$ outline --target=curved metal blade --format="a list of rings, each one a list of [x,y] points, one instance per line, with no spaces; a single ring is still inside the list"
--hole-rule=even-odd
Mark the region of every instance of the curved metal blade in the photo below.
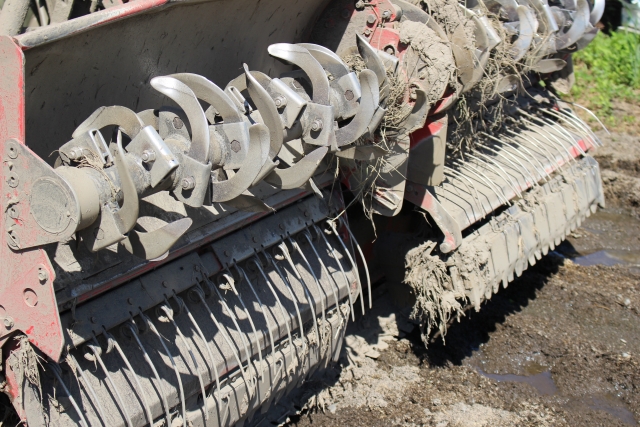
[[[558,71],[564,68],[567,64],[567,62],[561,59],[557,58],[551,59],[544,59],[537,62],[532,68],[532,70],[543,74]]]
[[[197,98],[202,100],[214,107],[217,113],[219,113],[225,123],[233,123],[242,122],[242,117],[239,110],[235,106],[233,102],[223,90],[214,83],[202,76],[190,73],[180,73],[167,76],[176,79],[187,85],[193,92]]]
[[[271,212],[275,210],[256,197],[251,195],[240,194],[242,195],[223,203],[236,209],[245,211],[254,212]]]
[[[188,155],[203,164],[207,164],[209,160],[210,138],[208,127],[208,123],[203,110],[195,94],[186,84],[175,78],[167,76],[151,78],[150,83],[156,90],[168,97],[178,104],[184,111],[187,116],[191,128],[192,138]]]
[[[348,67],[337,54],[324,46],[308,43],[298,43],[297,45],[307,49],[316,60],[322,65],[324,69],[328,71],[337,79],[351,73]]]
[[[531,45],[533,37],[537,30],[537,22],[533,10],[526,6],[521,5],[517,7],[517,12],[519,20],[519,29],[518,38],[513,42],[512,49],[513,49],[512,54],[514,60],[518,61],[523,58]]]
[[[263,122],[269,130],[270,138],[270,145],[269,158],[274,158],[281,149],[284,139],[283,124],[274,101],[266,90],[251,74],[246,64],[243,64],[245,72],[247,90],[252,100],[260,113]]]
[[[356,34],[356,43],[359,52],[366,64],[368,69],[372,70],[377,75],[380,92],[379,100],[385,100],[389,92],[389,87],[387,79],[386,70],[384,64],[374,48],[368,43],[368,41],[358,34]]]
[[[312,86],[312,102],[323,105],[331,105],[329,95],[330,86],[325,72],[322,66],[306,48],[292,44],[282,43],[270,45],[267,52],[272,56],[297,66],[307,74]]]
[[[324,147],[320,147],[305,156],[295,164],[288,168],[284,169],[276,169],[264,179],[264,181],[278,188],[285,189],[301,188],[313,175],[318,166],[328,151],[329,147]]]
[[[127,238],[120,242],[125,249],[134,256],[147,260],[153,260],[159,258],[167,252],[189,228],[193,222],[191,218],[182,218],[151,232],[139,232],[131,229]]]
[[[363,146],[358,146],[350,147],[344,150],[334,153],[337,157],[356,160],[363,161],[371,161],[389,154],[389,151],[379,146],[375,145],[365,145]]]
[[[379,98],[378,81],[375,73],[370,70],[363,70],[359,76],[362,93],[358,111],[349,124],[341,128],[336,129],[335,133],[338,148],[352,143],[365,133],[379,103]]]
[[[112,125],[116,125],[120,127],[124,133],[132,139],[138,134],[144,125],[143,121],[134,111],[122,106],[116,106],[104,107],[99,108],[82,123],[77,128],[73,133],[71,137],[75,138],[84,133],[90,130],[97,129]]]
[[[603,15],[605,7],[605,0],[593,0],[594,2],[592,10],[591,8],[590,17],[590,23],[594,26],[599,22]]]
[[[212,182],[212,202],[226,202],[239,196],[246,190],[247,190],[261,170],[269,155],[269,131],[265,125],[261,124],[255,124],[249,128],[250,138],[251,140],[245,161],[237,172],[230,178],[224,181],[216,182]]]
[[[587,29],[589,23],[590,15],[589,6],[586,0],[578,0],[575,13],[573,17],[573,22],[569,30],[564,33],[558,33],[556,41],[556,47],[558,50],[566,48],[572,45],[580,39]]]
[[[122,207],[115,212],[114,216],[120,229],[122,235],[133,229],[139,216],[139,203],[137,191],[131,175],[126,163],[124,150],[122,146],[121,134],[118,132],[117,143],[115,153],[114,160],[120,180],[120,186],[123,193],[123,202]]]

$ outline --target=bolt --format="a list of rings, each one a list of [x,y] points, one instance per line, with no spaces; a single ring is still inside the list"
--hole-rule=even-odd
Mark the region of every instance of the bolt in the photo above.
[[[6,329],[8,330],[12,329],[15,323],[14,323],[13,319],[9,316],[5,317],[3,322]]]
[[[75,148],[77,149],[72,149],[70,150],[68,155],[70,160],[76,160],[81,157],[82,153],[82,151],[83,150]]]
[[[304,216],[308,218],[311,216],[309,211],[304,211]]]
[[[371,35],[372,31],[368,28],[366,28],[363,32],[364,35],[368,37],[369,36]]]
[[[373,24],[375,23],[377,19],[375,15],[373,14],[369,14],[367,17],[367,23],[372,25]]]
[[[323,127],[323,123],[321,119],[314,119],[311,125],[311,130],[315,132],[321,131]]]
[[[97,320],[96,317],[93,317],[93,315],[90,319],[91,323],[95,324],[96,322],[97,324]]]
[[[38,270],[38,278],[41,283],[45,283],[49,278],[49,276],[48,271],[41,267]]]
[[[277,108],[282,108],[286,106],[288,101],[287,102],[287,98],[283,96],[277,96],[274,100],[275,104]]]
[[[230,252],[227,250],[226,250],[222,253],[227,257],[231,256],[230,255]]]
[[[185,190],[190,190],[194,188],[195,188],[195,182],[194,178],[190,176],[191,177],[186,177],[182,179],[181,184],[182,188]]]
[[[19,213],[16,208],[12,206],[8,209],[8,213],[10,217],[11,218],[16,219],[19,217]]]
[[[354,98],[354,94],[351,90],[347,90],[344,95],[345,97],[348,101],[352,101]]]
[[[390,19],[391,15],[391,12],[389,10],[385,10],[384,12],[383,10],[382,17],[384,19]]]
[[[258,243],[258,241],[257,237],[253,236],[252,239],[253,243]]]
[[[395,55],[395,48],[394,50],[393,46],[388,46],[385,48],[385,52],[391,55]]]
[[[174,117],[173,121],[173,125],[175,129],[180,129],[184,126],[184,122],[178,117]]]
[[[18,186],[19,182],[18,178],[14,175],[10,175],[7,181],[8,185],[12,188],[14,188]]]
[[[151,162],[155,160],[156,156],[155,152],[152,150],[144,150],[141,156],[142,161],[146,163]]]
[[[239,141],[235,140],[233,140],[230,144],[231,149],[236,153],[238,153],[241,149],[241,145]]]
[[[13,140],[15,139],[11,139],[7,141],[8,152],[8,156],[12,159],[16,159],[18,156],[17,141]]]
[[[162,281],[162,286],[166,288],[168,288],[168,283],[166,281]]]
[[[363,9],[365,5],[364,1],[360,0],[356,2],[355,7],[356,9],[361,10]]]

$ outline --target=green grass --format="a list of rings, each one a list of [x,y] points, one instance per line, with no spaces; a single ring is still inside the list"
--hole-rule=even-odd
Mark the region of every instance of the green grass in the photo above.
[[[622,114],[614,114],[614,102],[619,101],[638,106],[640,102],[640,35],[623,31],[615,31],[608,35],[601,33],[583,50],[573,55],[576,82],[569,96],[573,101],[584,104],[611,125],[636,123],[637,118]]]

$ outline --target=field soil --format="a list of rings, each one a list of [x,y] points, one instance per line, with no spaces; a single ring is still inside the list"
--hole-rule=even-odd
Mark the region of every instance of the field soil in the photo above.
[[[524,426],[629,426],[640,424],[640,138],[624,134],[600,134],[604,144],[595,154],[601,165],[608,205],[583,223],[562,245],[483,305],[479,312],[468,311],[461,321],[450,326],[444,342],[440,337],[425,347],[418,330],[410,320],[406,302],[400,295],[401,283],[386,282],[378,288],[373,310],[350,326],[339,366],[326,372],[323,377],[307,384],[301,398],[291,404],[288,418],[281,420],[287,426],[435,426],[439,427]]]

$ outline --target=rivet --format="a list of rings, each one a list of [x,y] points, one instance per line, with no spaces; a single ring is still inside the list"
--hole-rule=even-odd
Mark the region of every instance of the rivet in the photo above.
[[[49,278],[49,274],[47,270],[42,267],[39,267],[38,270],[38,278],[40,282],[44,284]]]
[[[184,126],[184,122],[178,117],[175,117],[173,120],[173,125],[175,129],[180,129]]]
[[[241,145],[239,141],[235,140],[233,140],[230,144],[231,149],[236,153],[238,153],[241,149]]]
[[[345,97],[348,101],[352,101],[354,99],[354,95],[353,91],[349,90],[347,90],[344,95]]]
[[[255,243],[259,242],[258,241],[257,237],[253,236],[255,237],[252,237],[252,241]]]
[[[230,252],[227,250],[226,250],[222,253],[227,257],[231,256],[230,255]]]
[[[367,23],[369,24],[373,24],[375,23],[377,19],[375,15],[373,14],[369,14],[367,17]]]
[[[129,305],[133,305],[133,300],[132,298],[128,298],[127,301]]]
[[[166,281],[162,281],[162,286],[166,288],[168,288],[168,283]]]
[[[7,316],[6,318],[5,316],[3,323],[6,329],[9,330],[13,328],[14,324],[14,323],[13,319],[9,316]]]
[[[91,323],[95,324],[96,322],[97,324],[97,320],[96,317],[93,317],[93,315],[90,319]]]

